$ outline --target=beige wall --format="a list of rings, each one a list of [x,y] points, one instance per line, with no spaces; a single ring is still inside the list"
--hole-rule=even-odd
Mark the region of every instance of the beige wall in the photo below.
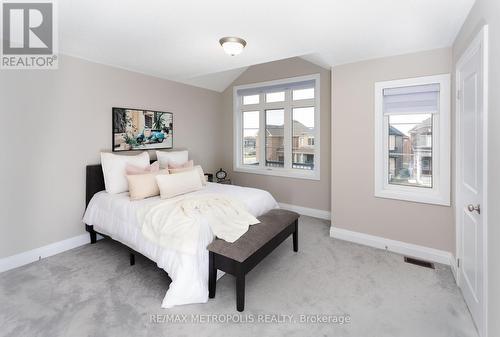
[[[288,59],[251,66],[223,92],[224,117],[222,121],[224,133],[224,156],[223,165],[228,171],[232,180],[238,185],[249,186],[268,190],[279,202],[322,210],[330,210],[330,118],[331,104],[330,71],[299,58]],[[321,106],[321,180],[317,181],[244,173],[233,173],[233,86],[287,78],[320,73]]]
[[[500,279],[500,265],[498,261],[500,257],[500,246],[498,241],[500,236],[500,189],[500,102],[500,0],[477,0],[456,39],[453,46],[453,60],[455,64],[469,44],[484,24],[489,24],[489,92],[488,167],[488,204],[482,207],[487,207],[488,215],[488,278],[489,289],[488,304],[488,336],[493,337],[500,336]]]
[[[340,228],[447,251],[454,251],[454,230],[452,208],[448,207],[374,197],[374,82],[447,73],[451,73],[451,48],[430,51],[366,61],[334,67],[332,73],[333,108],[332,117],[332,207],[333,225]]]
[[[53,71],[0,71],[0,136],[2,151],[0,170],[0,258],[39,247],[84,233],[81,221],[84,209],[85,165],[98,163],[100,150],[111,150],[111,107],[116,106],[146,108],[173,112],[175,128],[174,147],[189,149],[191,157],[209,171],[213,171],[219,164],[219,138],[221,94],[215,92],[93,63],[70,57],[63,57],[60,62],[60,69]]]

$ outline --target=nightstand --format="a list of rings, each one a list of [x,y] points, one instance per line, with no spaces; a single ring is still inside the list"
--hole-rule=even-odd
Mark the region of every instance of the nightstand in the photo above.
[[[206,176],[208,182],[213,182],[213,174],[211,173],[207,173],[203,174]]]
[[[217,183],[224,184],[232,184],[230,179],[221,179],[223,180],[218,180]]]

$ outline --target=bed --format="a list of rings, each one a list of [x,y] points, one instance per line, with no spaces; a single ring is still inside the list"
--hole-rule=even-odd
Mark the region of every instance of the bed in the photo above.
[[[130,201],[128,193],[110,194],[104,191],[104,182],[101,165],[87,166],[86,200],[87,206],[83,219],[87,230],[91,236],[91,241],[95,243],[95,234],[101,234],[119,242],[150,259],[167,272],[172,281],[161,304],[162,308],[168,308],[178,305],[194,303],[205,303],[208,299],[208,252],[206,248],[213,240],[214,236],[207,222],[202,220],[197,253],[193,255],[181,253],[161,247],[144,237],[136,214],[137,210],[146,206],[161,202],[160,197],[153,197],[138,201]],[[269,192],[263,190],[208,182],[202,190],[190,193],[191,195],[217,193],[237,198],[245,204],[252,215],[260,216],[275,208],[279,207],[276,201]]]

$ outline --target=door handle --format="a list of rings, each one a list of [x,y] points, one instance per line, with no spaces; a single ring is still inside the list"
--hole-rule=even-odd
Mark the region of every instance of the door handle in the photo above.
[[[480,206],[478,203],[475,207],[473,204],[469,204],[467,207],[467,210],[468,208],[469,212],[472,212],[477,211],[478,214],[480,214]]]

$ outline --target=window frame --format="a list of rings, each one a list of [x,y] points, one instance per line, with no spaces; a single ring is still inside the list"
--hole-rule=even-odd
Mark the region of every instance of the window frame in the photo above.
[[[375,197],[385,198],[439,205],[450,206],[450,104],[450,73],[438,75],[379,82],[375,83],[375,113],[374,172],[375,188],[374,193]],[[429,84],[439,84],[440,88],[439,95],[439,111],[432,114],[432,179],[433,183],[431,188],[426,187],[408,186],[389,184],[389,141],[388,116],[383,113],[383,89]]]
[[[321,163],[320,156],[321,151],[320,144],[320,123],[321,117],[320,104],[321,100],[320,95],[320,74],[313,74],[311,75],[301,76],[271,81],[235,86],[233,88],[233,132],[234,140],[233,157],[233,171],[238,172],[303,179],[320,180],[320,167]],[[307,170],[292,168],[292,130],[293,126],[292,117],[292,109],[298,107],[314,107],[314,138],[315,136],[314,166],[314,170]],[[280,109],[281,108],[285,109],[284,124],[284,168],[265,166],[265,120],[265,111],[272,109]],[[259,155],[259,165],[247,165],[243,164],[243,158],[242,154],[243,150],[243,111],[259,111],[259,142],[260,146]],[[315,94],[313,99],[305,99],[293,101],[292,93],[294,84],[305,81],[314,81]],[[275,91],[285,91],[285,102],[277,102],[267,103],[265,99],[266,93],[271,92],[265,88],[276,86],[285,86],[285,90],[281,89]],[[254,89],[258,91],[260,96],[259,104],[243,105],[243,95],[238,95],[239,90]],[[286,88],[289,84],[293,88]]]

